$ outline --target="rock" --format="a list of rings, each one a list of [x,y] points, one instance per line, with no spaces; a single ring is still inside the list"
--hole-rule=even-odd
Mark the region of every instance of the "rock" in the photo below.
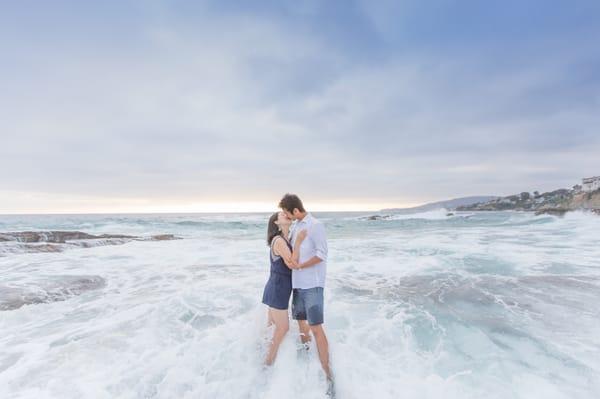
[[[158,241],[173,240],[177,240],[182,238],[180,237],[178,237],[172,234],[163,234],[161,235],[155,235],[150,238],[153,241]]]
[[[0,239],[3,241],[16,241],[26,243],[35,243],[39,242],[56,243],[64,243],[68,241],[79,240],[83,240],[103,238],[128,238],[133,239],[135,236],[105,234],[98,236],[93,235],[78,231],[25,231],[21,232],[14,232],[0,233]]]
[[[127,243],[134,240],[141,241],[160,241],[182,239],[171,234],[162,234],[149,237],[145,237],[117,234],[108,234],[94,235],[78,231],[24,231],[20,232],[10,232],[0,233],[0,255],[10,253],[60,252],[65,249],[74,247],[85,248],[110,245],[119,245]]]
[[[38,245],[40,244],[32,245],[26,245],[26,248],[30,249],[32,253],[33,252],[60,252],[62,251],[61,246],[52,244],[46,244],[48,243],[44,244]]]
[[[14,241],[24,243],[52,243],[63,244],[71,241],[94,240],[144,240],[148,238],[136,236],[116,234],[110,234],[94,235],[78,231],[24,231],[22,232],[12,232],[0,233],[0,242]],[[152,235],[149,239],[156,241],[181,239],[171,234]]]
[[[88,291],[103,288],[106,284],[105,278],[95,275],[66,275],[64,276],[53,276],[45,280],[34,282],[21,287],[7,286],[0,286],[0,311],[12,310],[17,309],[25,305],[63,301]]]
[[[363,220],[374,221],[379,220],[383,220],[389,217],[378,215],[372,215],[370,216],[361,217],[358,219]]]
[[[557,216],[563,216],[567,211],[568,213],[569,209],[561,208],[547,208],[543,209],[540,209],[535,212],[535,215],[539,215],[546,214]]]

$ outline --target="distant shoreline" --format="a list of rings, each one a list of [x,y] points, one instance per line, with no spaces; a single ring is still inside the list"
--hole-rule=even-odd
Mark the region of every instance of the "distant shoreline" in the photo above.
[[[540,193],[536,191],[532,193],[528,192],[506,196],[476,196],[464,197],[430,203],[415,207],[383,209],[379,213],[406,214],[429,211],[442,208],[451,211],[515,211],[532,212],[536,214],[544,214],[563,215],[568,212],[579,210],[588,211],[600,215],[600,188],[586,191],[581,185],[576,185],[571,189],[560,189],[548,192]]]
[[[495,199],[485,202],[464,206],[457,207],[456,211],[496,211],[509,210],[534,212],[536,214],[544,214],[563,215],[568,212],[580,210],[600,214],[600,189],[587,192],[581,191],[580,187],[576,186],[572,189],[559,189],[554,191],[543,193],[534,192],[533,195],[527,192]]]

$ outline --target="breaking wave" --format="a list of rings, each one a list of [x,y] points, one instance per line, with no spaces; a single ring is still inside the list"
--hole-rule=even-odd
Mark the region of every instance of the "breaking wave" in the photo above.
[[[392,215],[392,220],[370,219],[371,214],[317,214],[326,224],[329,241],[328,283],[325,292],[325,327],[329,339],[338,399],[347,398],[595,398],[600,390],[600,314],[597,305],[600,294],[600,217],[574,212],[562,217],[515,212],[461,213],[438,210],[410,215]],[[267,337],[266,312],[259,300],[268,274],[268,250],[263,242],[268,214],[249,215],[187,215],[23,217],[3,218],[0,222],[4,232],[76,231],[95,236],[116,233],[140,238],[98,238],[26,241],[2,240],[0,246],[33,245],[73,248],[80,242],[94,243],[84,250],[55,252],[5,253],[0,262],[0,397],[15,398],[54,397],[169,398],[325,398],[326,385],[314,345],[308,352],[297,347],[297,327],[293,322],[273,368],[262,368]],[[164,241],[147,239],[160,233],[186,239]],[[103,240],[126,240],[120,245],[94,245]]]

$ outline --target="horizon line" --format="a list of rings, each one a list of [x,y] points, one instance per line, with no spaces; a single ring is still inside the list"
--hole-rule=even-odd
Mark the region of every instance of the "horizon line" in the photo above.
[[[244,206],[240,206],[240,210],[229,207],[224,207],[221,209],[188,209],[172,210],[156,208],[155,209],[137,210],[118,209],[112,210],[69,210],[17,211],[0,212],[0,216],[48,216],[107,215],[155,215],[200,214],[265,214],[277,211],[279,208],[275,207],[271,209],[244,209]],[[313,210],[309,208],[307,212],[322,213],[346,213],[379,212],[393,210],[400,210],[416,208],[441,202],[451,201],[463,198],[478,197],[485,197],[485,195],[470,195],[470,196],[446,198],[447,199],[425,201],[417,203],[393,204],[389,203],[371,204],[376,206],[369,206],[368,204],[346,204],[351,206],[343,210],[344,204],[340,204],[340,209],[332,209],[331,205],[317,204],[317,207]],[[351,205],[359,205],[355,208]],[[487,196],[490,197],[501,197],[499,196]]]
[[[97,215],[154,215],[201,214],[258,214],[273,213],[270,211],[213,211],[201,212],[197,211],[183,212],[171,212],[167,211],[153,212],[123,212],[119,211],[117,212],[85,212],[55,213],[0,213],[0,217],[3,216],[65,216],[90,215],[88,216]],[[307,213],[349,213],[372,212],[378,212],[385,209],[373,210],[365,209],[367,210],[308,210]],[[404,209],[402,208],[393,208],[396,209]]]

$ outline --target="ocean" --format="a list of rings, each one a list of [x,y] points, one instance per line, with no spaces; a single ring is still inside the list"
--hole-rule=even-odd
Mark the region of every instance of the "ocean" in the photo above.
[[[0,216],[0,232],[69,230],[88,233],[136,235],[144,239],[106,238],[53,244],[0,241],[0,398],[325,398],[326,384],[314,346],[307,352],[297,348],[297,328],[293,322],[273,368],[262,367],[268,335],[262,292],[269,270],[268,249],[265,242],[267,214],[158,214],[140,215]],[[560,217],[514,212],[456,212],[434,211],[369,220],[370,213],[315,213],[325,224],[330,245],[325,296],[325,319],[338,398],[597,398],[600,394],[600,217],[577,212]],[[181,240],[152,240],[150,236],[172,234]]]

